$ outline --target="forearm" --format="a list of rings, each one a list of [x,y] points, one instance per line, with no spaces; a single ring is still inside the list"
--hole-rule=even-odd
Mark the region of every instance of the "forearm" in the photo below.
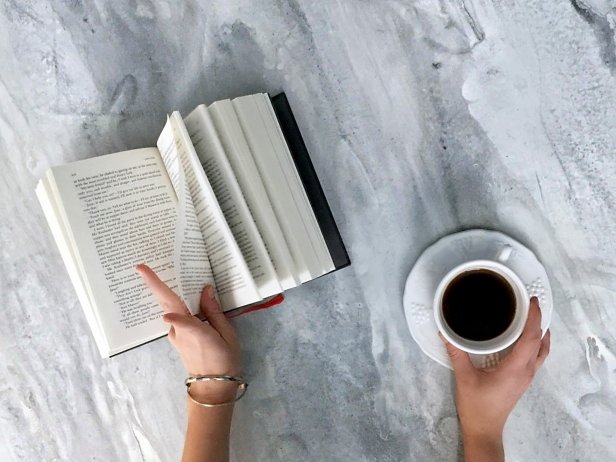
[[[138,265],[136,269],[158,300],[164,312],[163,321],[170,325],[169,340],[179,352],[190,377],[186,382],[188,395],[187,400],[188,421],[183,456],[183,462],[226,462],[229,458],[229,442],[233,405],[239,389],[244,392],[247,384],[235,377],[241,372],[241,354],[238,339],[234,329],[225,316],[216,298],[214,287],[209,285],[204,288],[201,294],[200,313],[208,322],[204,322],[191,314],[183,300],[146,265]]]
[[[491,434],[473,434],[465,433],[463,429],[463,434],[464,456],[465,462],[505,462],[504,449],[502,439],[502,432],[495,432]]]
[[[229,459],[229,442],[231,423],[233,411],[233,405],[209,408],[202,407],[188,399],[188,424],[182,461],[185,462],[200,462],[204,461],[221,462],[227,462]]]

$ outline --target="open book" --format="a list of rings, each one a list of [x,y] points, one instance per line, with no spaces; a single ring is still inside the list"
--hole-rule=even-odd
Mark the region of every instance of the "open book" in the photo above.
[[[157,302],[135,271],[135,264],[146,263],[183,298],[192,313],[198,313],[200,293],[205,284],[214,284],[224,311],[261,303],[288,289],[345,266],[350,262],[284,93],[272,98],[264,93],[199,106],[184,119],[177,111],[169,116],[155,147],[100,156],[49,169],[37,186],[36,192],[86,316],[101,355],[108,357],[165,335],[168,330]]]

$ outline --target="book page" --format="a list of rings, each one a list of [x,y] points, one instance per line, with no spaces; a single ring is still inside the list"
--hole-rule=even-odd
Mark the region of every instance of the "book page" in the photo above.
[[[60,220],[64,222],[70,246],[74,251],[78,270],[83,276],[92,307],[109,345],[109,353],[113,354],[165,334],[169,329],[161,320],[162,313],[157,301],[135,271],[135,265],[144,262],[150,265],[171,288],[177,288],[173,258],[176,212],[176,198],[157,149],[149,148],[113,154],[52,168],[49,177],[49,186],[53,195],[58,198]]]
[[[36,189],[36,193],[60,253],[85,315],[88,324],[91,330],[101,356],[106,357],[109,355],[109,346],[99,323],[98,317],[93,310],[93,303],[87,290],[83,275],[81,274],[75,254],[70,244],[70,240],[65,226],[60,217],[59,207],[49,185],[48,174],[38,182]]]
[[[284,290],[298,286],[300,282],[296,275],[295,264],[283,232],[277,219],[247,142],[232,104],[230,100],[221,100],[209,106],[208,111],[218,134],[228,160],[247,205],[265,245],[277,275],[278,281]]]
[[[298,171],[271,103],[270,97],[266,94],[252,95],[256,101],[261,117],[267,127],[272,144],[275,148],[277,156],[293,193],[295,201],[301,214],[302,219],[321,269],[323,274],[335,269],[333,262],[312,207],[303,185]]]
[[[205,242],[199,223],[196,208],[199,204],[194,204],[190,185],[195,183],[187,166],[186,156],[178,146],[169,118],[157,142],[160,153],[178,200],[176,228],[174,242],[174,264],[178,278],[178,292],[184,300],[191,313],[196,314],[200,311],[200,296],[205,284],[216,286]]]
[[[206,107],[201,105],[185,118],[185,124],[200,162],[211,185],[220,207],[247,264],[262,299],[278,294],[282,291],[273,265],[238,184],[233,171],[226,156]]]
[[[179,184],[183,176],[188,192],[187,202],[191,201],[209,260],[216,289],[224,311],[253,303],[262,300],[245,261],[221,210],[211,186],[200,164],[182,118],[178,112],[174,112],[170,117],[159,139],[158,145],[171,172],[172,180]],[[178,180],[174,179],[177,173]]]
[[[251,149],[258,169],[277,217],[288,243],[299,273],[299,277],[302,283],[326,273],[320,257],[321,247],[325,247],[325,243],[319,243],[320,234],[316,234],[317,224],[296,171],[295,172],[290,153],[285,152],[286,142],[277,131],[277,124],[263,106],[266,95],[252,95],[234,99],[233,104]]]

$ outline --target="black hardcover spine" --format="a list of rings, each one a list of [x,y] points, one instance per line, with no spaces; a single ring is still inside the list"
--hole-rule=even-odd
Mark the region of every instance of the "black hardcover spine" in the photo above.
[[[281,93],[270,98],[275,113],[292,156],[294,162],[327,246],[336,270],[349,266],[351,262],[329,206],[297,124],[285,94]]]

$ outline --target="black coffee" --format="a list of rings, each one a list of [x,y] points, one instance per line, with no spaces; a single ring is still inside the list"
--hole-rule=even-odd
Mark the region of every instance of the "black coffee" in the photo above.
[[[503,277],[489,270],[475,270],[461,273],[449,284],[445,291],[442,304],[444,320],[451,329],[460,336],[466,339],[476,341],[485,341],[496,337],[505,331],[513,320],[515,312],[515,295],[511,286]]]

